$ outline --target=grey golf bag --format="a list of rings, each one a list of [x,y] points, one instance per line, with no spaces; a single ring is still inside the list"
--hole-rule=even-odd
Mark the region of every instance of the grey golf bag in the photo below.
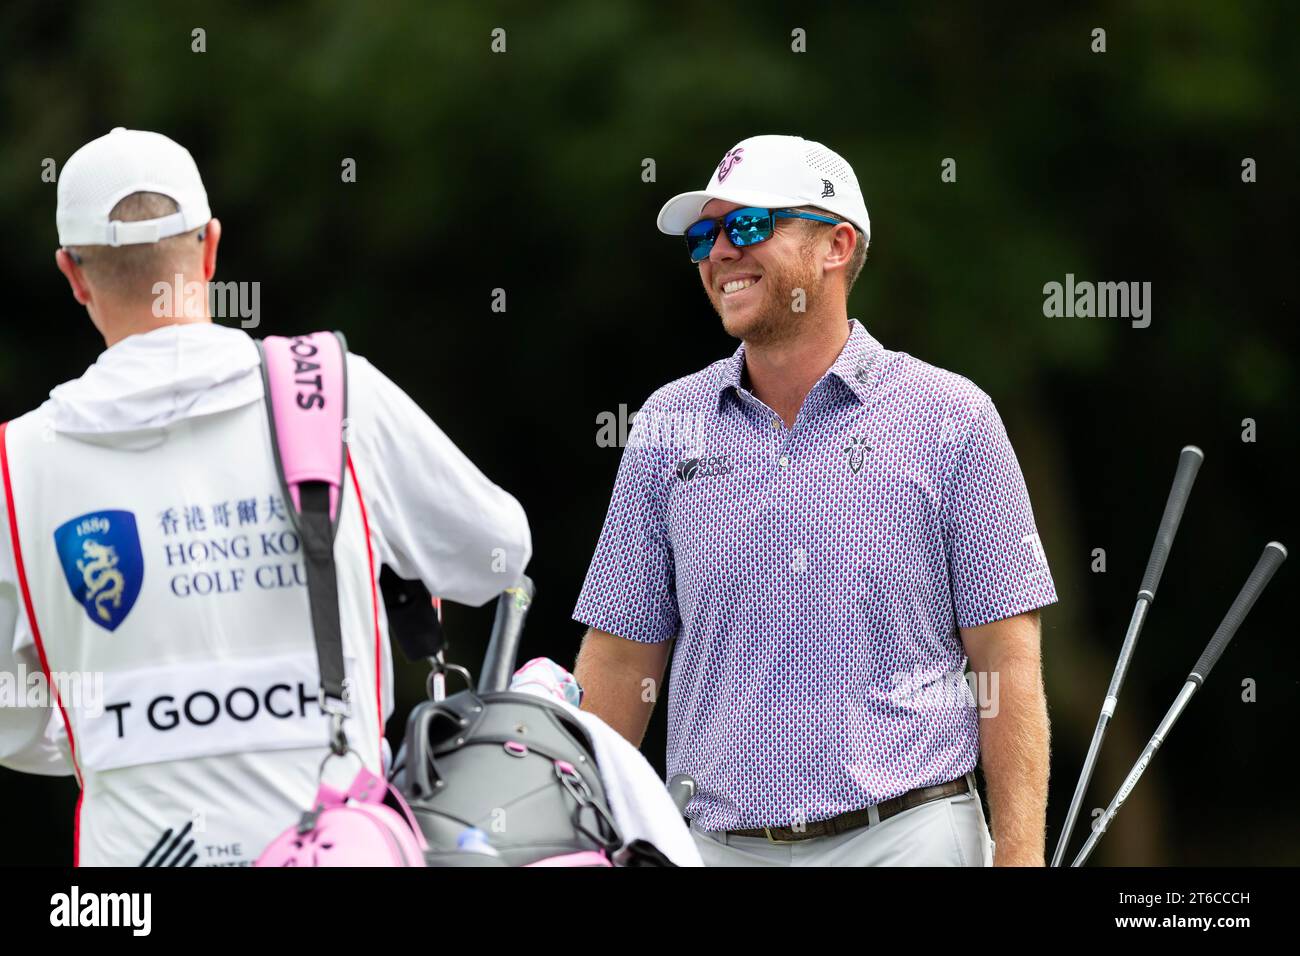
[[[408,719],[404,740],[389,777],[410,805],[429,844],[428,863],[437,866],[609,866],[622,845],[597,767],[593,744],[583,726],[565,708],[537,696],[508,690],[522,625],[534,591],[526,577],[499,597],[497,614],[478,687],[419,703]],[[652,847],[639,841],[620,855],[621,865],[672,865]],[[492,852],[463,852],[457,842],[469,827],[487,833]],[[441,666],[441,647],[435,660],[435,679]]]

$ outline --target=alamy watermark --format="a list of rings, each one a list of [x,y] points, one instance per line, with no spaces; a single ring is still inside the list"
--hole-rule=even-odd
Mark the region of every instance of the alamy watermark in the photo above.
[[[51,896],[49,922],[52,927],[61,928],[91,927],[95,928],[112,927],[131,929],[133,936],[149,936],[151,931],[152,895],[148,892],[82,892],[79,886],[74,884],[67,893],[56,893]]]
[[[1044,301],[1043,312],[1045,317],[1129,318],[1133,328],[1147,328],[1151,323],[1151,282],[1094,282],[1085,280],[1077,281],[1072,273],[1067,273],[1064,283],[1051,281],[1043,286]]]
[[[154,283],[151,289],[154,299],[152,306],[153,316],[160,318],[203,318],[206,298],[207,314],[216,319],[239,319],[241,328],[250,329],[260,326],[260,282],[211,281],[206,283],[195,281],[186,282],[183,274],[175,274],[172,284],[161,281]]]
[[[912,710],[941,710],[971,707],[979,710],[980,717],[995,718],[999,711],[999,672],[946,672],[934,678],[932,670],[918,666],[909,671],[897,671],[890,675],[889,699],[894,703]]]
[[[601,411],[596,417],[596,443],[598,447],[695,448],[701,445],[705,436],[707,416],[698,410],[629,412],[627,404],[619,404],[617,411]]]
[[[48,708],[54,706],[56,700],[64,706],[81,711],[87,718],[96,718],[104,714],[104,672],[51,672],[48,680],[42,671],[29,671],[20,663],[15,671],[0,671],[0,708]]]

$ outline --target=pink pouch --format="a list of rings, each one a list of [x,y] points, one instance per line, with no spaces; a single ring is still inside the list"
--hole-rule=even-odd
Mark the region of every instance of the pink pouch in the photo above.
[[[398,792],[390,788],[385,780],[362,767],[346,793],[321,783],[311,809],[305,812],[297,825],[286,830],[267,847],[253,864],[260,867],[424,867],[427,843],[409,807]],[[397,811],[384,801],[387,797],[398,806]]]

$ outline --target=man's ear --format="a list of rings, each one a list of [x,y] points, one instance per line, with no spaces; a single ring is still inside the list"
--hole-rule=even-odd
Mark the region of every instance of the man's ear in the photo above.
[[[217,256],[217,251],[221,235],[221,225],[219,219],[211,218],[205,227],[203,233],[203,258],[204,280],[211,281],[215,274]]]
[[[68,281],[75,300],[81,305],[86,306],[91,298],[90,288],[85,281],[84,275],[80,267],[73,259],[72,255],[64,248],[59,248],[56,252],[56,264],[58,268]]]
[[[842,222],[835,226],[831,233],[831,242],[824,261],[824,268],[829,270],[846,268],[852,257],[858,240],[857,231],[851,223]]]

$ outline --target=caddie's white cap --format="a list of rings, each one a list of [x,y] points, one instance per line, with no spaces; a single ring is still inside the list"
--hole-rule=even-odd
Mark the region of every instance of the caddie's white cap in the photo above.
[[[58,179],[56,222],[61,246],[100,245],[116,246],[149,243],[197,229],[212,219],[207,196],[194,159],[186,149],[162,134],[119,127],[79,148],[66,162]],[[121,199],[136,192],[156,192],[172,198],[177,204],[179,212],[162,218],[132,222],[109,221],[109,213]]]
[[[870,222],[856,177],[850,165],[839,155],[820,143],[796,136],[778,135],[760,135],[743,140],[721,158],[705,190],[680,194],[667,202],[660,211],[657,222],[659,229],[666,234],[679,235],[700,218],[703,207],[713,198],[761,208],[784,208],[809,205],[821,208],[854,224],[869,242]]]

